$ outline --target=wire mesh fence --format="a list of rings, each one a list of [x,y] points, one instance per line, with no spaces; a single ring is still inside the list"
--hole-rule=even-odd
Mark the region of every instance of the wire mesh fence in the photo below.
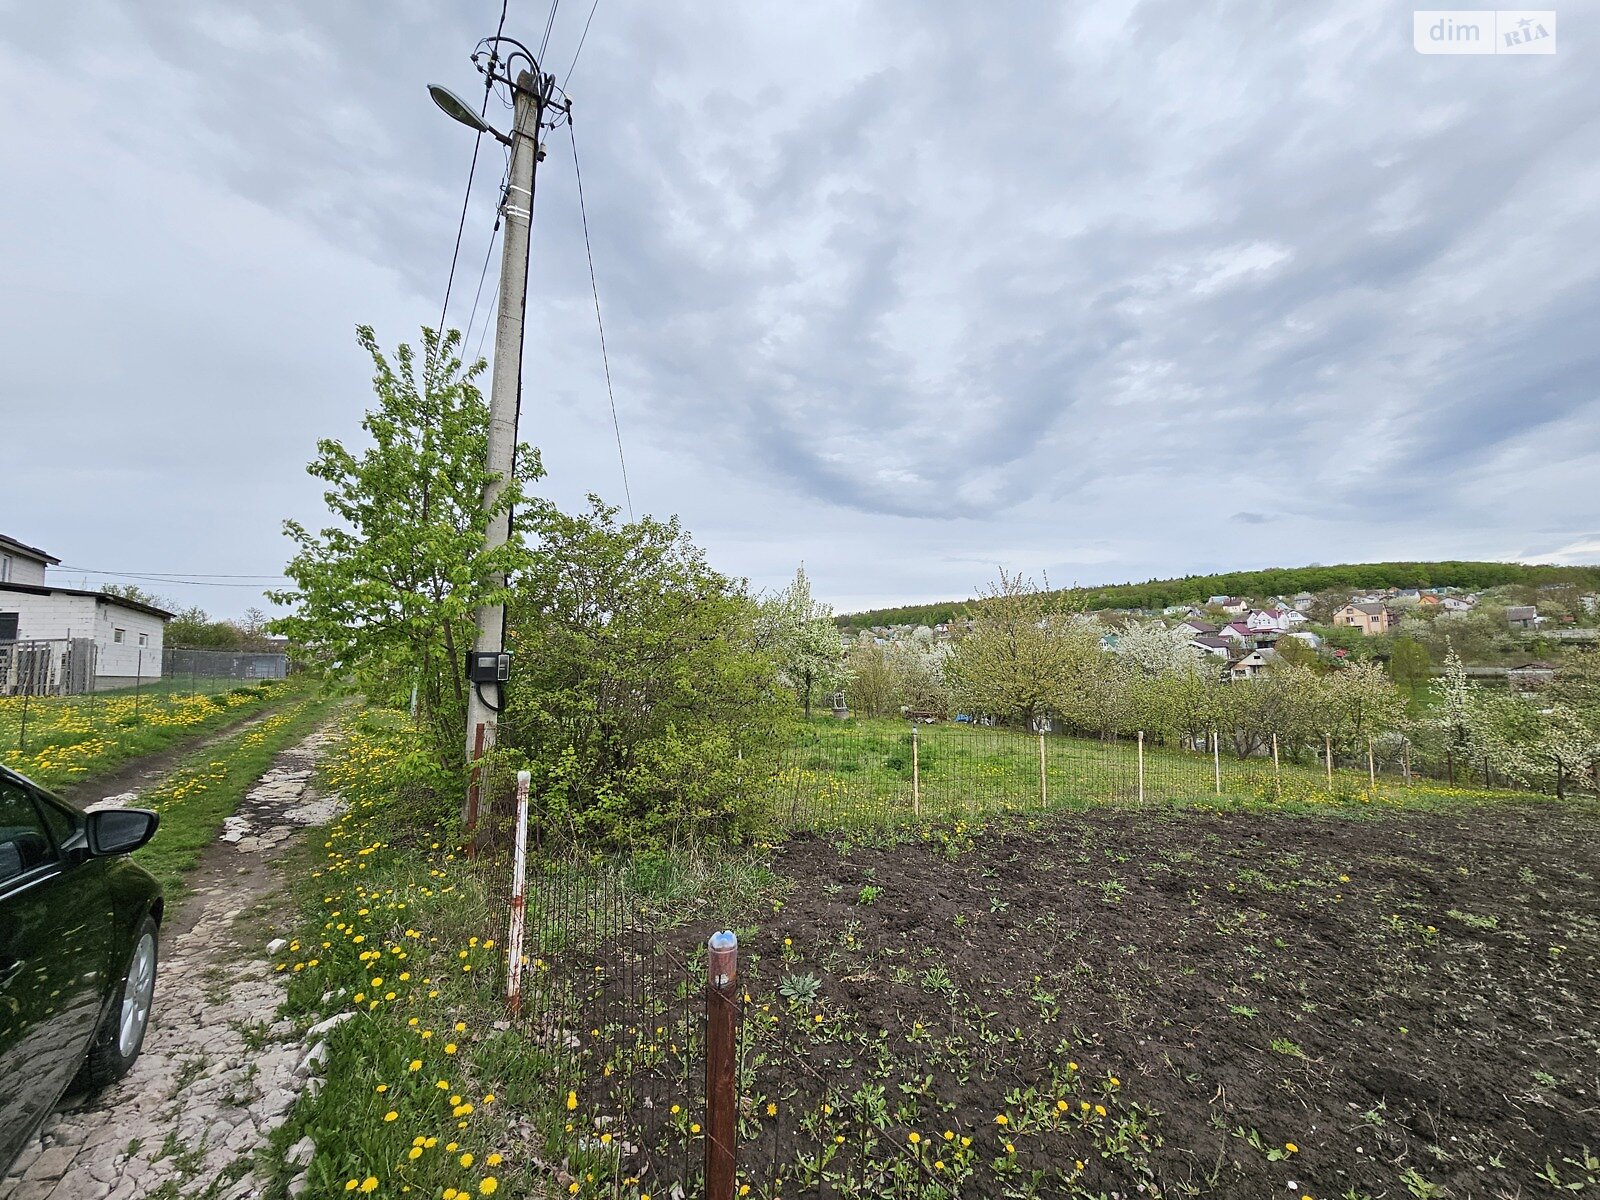
[[[588,1195],[706,1197],[710,1112],[706,940],[715,929],[709,918],[685,926],[655,871],[668,870],[650,856],[610,856],[585,843],[566,810],[534,791],[528,807],[529,856],[519,1010],[511,1019],[545,1085],[563,1098],[568,1119],[555,1136],[566,1170]],[[1280,742],[1271,735],[1245,740],[1206,731],[1187,738],[1087,737],[968,723],[821,720],[804,726],[771,765],[755,801],[761,825],[773,839],[806,832],[905,831],[935,825],[957,828],[989,816],[1042,814],[1103,805],[1218,802],[1377,804],[1399,797],[1436,767],[1401,738]],[[811,1001],[805,974],[771,946],[743,962],[732,997],[738,1031],[733,1063],[739,1196],[943,1196],[982,1186],[991,1167],[964,1154],[961,1139],[974,1131],[948,1130],[952,1143],[923,1145],[903,1115],[933,1086],[907,1067],[896,1097],[864,1079],[857,1056],[875,1054],[872,1031],[854,1031],[850,1040],[823,1035],[846,1017]],[[511,846],[515,772],[490,757],[477,778],[484,845]],[[1451,762],[1458,783],[1484,784],[1481,764]],[[705,831],[690,821],[677,832],[687,845]],[[509,975],[494,982],[503,996]]]

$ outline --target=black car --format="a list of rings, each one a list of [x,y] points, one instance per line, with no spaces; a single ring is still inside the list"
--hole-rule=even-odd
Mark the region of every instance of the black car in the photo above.
[[[141,1049],[153,999],[163,898],[159,881],[125,856],[151,839],[159,817],[149,810],[126,808],[85,813],[6,768],[0,766],[0,1175],[71,1084],[97,1089],[125,1075]]]

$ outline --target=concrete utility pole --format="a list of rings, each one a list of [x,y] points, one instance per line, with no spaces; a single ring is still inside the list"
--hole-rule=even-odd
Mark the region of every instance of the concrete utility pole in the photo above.
[[[515,82],[515,124],[511,139],[509,181],[501,209],[504,231],[486,463],[493,479],[484,489],[483,501],[486,511],[493,510],[513,469],[521,393],[521,376],[534,177],[541,150],[538,138],[549,91],[550,77],[523,70]],[[466,755],[469,762],[493,749],[504,692],[502,681],[469,682]],[[479,605],[469,679],[485,655],[503,652],[505,616],[503,604]],[[511,514],[504,510],[493,514],[486,529],[484,547],[489,553],[508,543]],[[492,582],[503,587],[504,575],[496,572]],[[493,702],[485,697],[485,689],[493,689]]]

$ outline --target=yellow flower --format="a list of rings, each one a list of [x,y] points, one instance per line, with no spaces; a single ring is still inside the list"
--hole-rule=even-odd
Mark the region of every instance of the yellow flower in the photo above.
[[[911,1131],[908,1135],[908,1142],[913,1145],[919,1144],[921,1140],[921,1135],[916,1131]]]
[[[1009,1122],[1008,1116],[1004,1114],[996,1115],[995,1123],[1000,1126],[1006,1126]]]
[[[491,1195],[495,1193],[498,1188],[498,1182],[495,1177],[490,1176],[484,1178],[479,1185],[479,1191],[481,1195]]]
[[[378,1186],[378,1179],[374,1176],[369,1175],[362,1182],[360,1186],[359,1191],[363,1193],[370,1193],[376,1190]]]
[[[394,1121],[398,1119],[398,1112],[394,1110],[390,1110],[385,1114],[383,1119],[386,1123]]]
[[[412,1060],[408,1065],[409,1072],[417,1072],[422,1068],[423,1064],[421,1060]]]
[[[498,1152],[487,1155],[486,1162],[488,1166],[498,1166],[503,1160],[501,1155]]]
[[[1298,1152],[1298,1148],[1296,1144],[1289,1142],[1285,1144],[1285,1151],[1291,1154]]]
[[[458,1160],[462,1167],[470,1167],[475,1160],[475,1156],[470,1152],[464,1152],[460,1155]]]

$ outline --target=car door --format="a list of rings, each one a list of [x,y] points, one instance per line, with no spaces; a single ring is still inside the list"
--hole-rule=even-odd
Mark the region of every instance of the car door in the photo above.
[[[62,850],[63,830],[60,822],[48,823],[27,788],[0,777],[0,1165],[9,1162],[24,1139],[70,1084],[99,1018],[108,981],[112,917],[103,871],[93,869],[94,859],[77,866]]]

